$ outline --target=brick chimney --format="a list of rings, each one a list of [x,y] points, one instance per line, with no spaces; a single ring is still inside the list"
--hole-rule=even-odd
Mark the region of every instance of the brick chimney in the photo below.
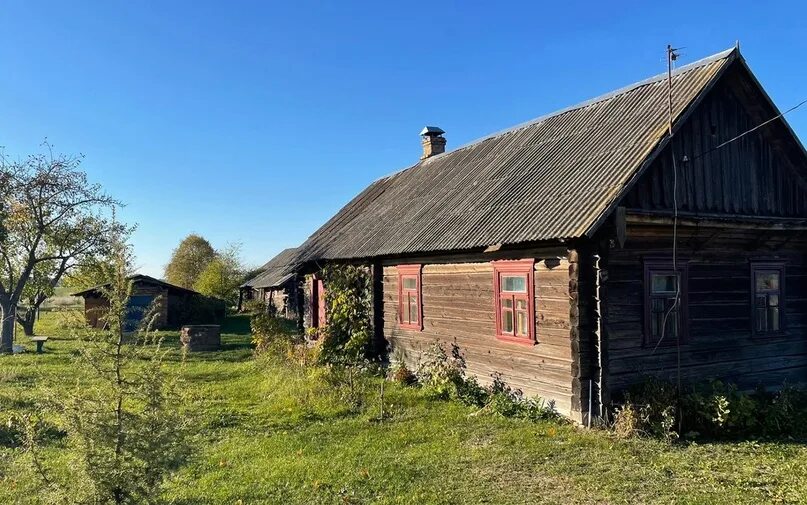
[[[432,126],[426,126],[420,133],[422,140],[423,153],[420,159],[425,159],[432,156],[446,152],[445,151],[446,139],[442,136],[445,132],[438,127]]]

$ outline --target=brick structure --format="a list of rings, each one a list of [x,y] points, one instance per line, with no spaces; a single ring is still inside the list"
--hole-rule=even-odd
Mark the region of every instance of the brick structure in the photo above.
[[[191,352],[220,350],[221,346],[220,329],[220,325],[188,325],[181,328],[180,340],[187,351]]]

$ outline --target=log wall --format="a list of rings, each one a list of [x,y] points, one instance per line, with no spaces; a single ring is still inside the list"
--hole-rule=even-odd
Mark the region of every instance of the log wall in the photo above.
[[[390,346],[390,356],[416,368],[434,342],[456,343],[464,353],[469,373],[477,377],[481,383],[488,383],[492,373],[499,372],[511,387],[520,389],[526,394],[554,401],[558,412],[579,419],[579,400],[574,399],[573,378],[578,368],[571,339],[573,314],[570,299],[570,262],[568,257],[537,257],[534,270],[536,345],[530,346],[502,341],[495,337],[494,288],[493,268],[490,260],[452,263],[423,263],[422,280],[423,331],[401,329],[398,323],[398,279],[395,264],[385,264],[383,268],[383,313],[384,335]],[[411,264],[417,261],[405,260],[399,264]]]
[[[735,382],[745,388],[781,386],[782,382],[801,383],[807,381],[807,238],[801,231],[780,232],[723,228],[719,229],[684,227],[679,229],[678,257],[688,263],[688,291],[689,335],[681,347],[681,374],[683,382],[700,382],[715,378]],[[630,225],[625,247],[612,249],[608,258],[606,315],[608,385],[614,393],[642,380],[644,375],[654,375],[675,381],[677,374],[677,346],[660,346],[654,351],[653,346],[643,344],[644,291],[643,278],[643,262],[647,259],[670,258],[672,240],[671,227]],[[785,261],[784,334],[780,337],[752,337],[752,320],[751,263],[755,260]]]

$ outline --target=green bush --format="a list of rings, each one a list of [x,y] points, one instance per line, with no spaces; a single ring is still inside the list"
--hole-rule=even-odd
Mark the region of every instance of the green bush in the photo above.
[[[636,432],[670,440],[677,438],[676,428],[678,396],[677,388],[673,384],[650,377],[642,383],[629,389],[625,396],[625,403],[632,406],[633,411],[629,414],[636,417]],[[630,412],[624,412],[623,416],[628,415]]]
[[[803,420],[807,414],[807,392],[785,385],[778,392],[770,393],[760,389],[753,392],[742,391],[734,384],[714,380],[688,388],[679,397],[677,389],[673,384],[653,378],[649,378],[626,391],[623,404],[616,409],[613,428],[618,436],[644,435],[671,440],[683,434],[690,438],[702,436],[717,438],[755,437],[759,436],[776,437],[782,436],[804,438],[807,434]]]
[[[475,377],[466,377],[466,362],[459,347],[452,343],[448,352],[439,342],[431,346],[426,358],[421,364],[418,370],[418,381],[434,399],[455,399],[467,405],[481,408],[478,412],[508,417],[533,420],[546,419],[561,419],[555,410],[553,403],[538,399],[526,399],[520,390],[513,390],[504,381],[500,373],[495,372],[491,375],[492,381],[488,388],[481,387]]]
[[[359,362],[364,359],[372,357],[372,301],[371,278],[367,269],[361,266],[345,265],[328,265],[322,272],[326,288],[327,324],[319,333],[321,341],[321,359],[325,362],[343,363],[345,359]]]
[[[302,339],[298,333],[294,323],[284,318],[274,317],[266,313],[259,313],[253,315],[250,320],[250,324],[252,336],[252,342],[255,347],[255,353],[259,355],[269,352],[277,356],[288,356],[292,351],[294,346],[302,343]]]
[[[393,368],[390,375],[390,379],[397,383],[409,386],[413,385],[417,383],[417,377],[402,361]]]

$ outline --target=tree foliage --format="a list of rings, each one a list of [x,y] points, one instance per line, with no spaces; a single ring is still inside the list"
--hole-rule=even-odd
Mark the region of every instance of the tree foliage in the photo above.
[[[173,252],[170,260],[165,269],[164,275],[166,282],[192,290],[194,285],[209,263],[216,258],[216,251],[206,239],[196,234],[191,234],[184,238]]]
[[[129,228],[114,220],[114,210],[120,203],[106,194],[98,184],[89,182],[86,173],[80,169],[82,158],[48,153],[29,156],[21,161],[12,161],[0,156],[0,210],[2,221],[0,228],[0,310],[2,317],[0,328],[0,351],[11,352],[14,322],[18,305],[24,304],[34,311],[50,293],[65,273],[83,259],[107,252],[109,247],[108,237],[124,235]]]
[[[227,303],[227,307],[237,304],[239,285],[244,281],[245,270],[240,259],[240,248],[235,244],[217,253],[200,274],[193,286],[193,289],[205,295],[223,300]]]
[[[323,333],[321,358],[327,362],[351,362],[367,358],[372,351],[372,280],[366,267],[349,265],[329,265],[322,272],[326,288],[326,301],[327,325]]]
[[[100,331],[85,327],[73,336],[82,342],[77,360],[78,381],[68,395],[52,399],[44,414],[60,416],[64,422],[68,440],[76,457],[71,463],[71,480],[56,482],[48,470],[46,462],[35,460],[35,467],[46,485],[42,492],[55,502],[106,503],[123,504],[156,503],[164,481],[170,472],[178,466],[188,449],[187,422],[180,409],[182,402],[177,371],[164,363],[168,350],[162,348],[162,338],[150,329],[157,316],[156,301],[148,310],[134,335],[127,333],[130,308],[128,302],[132,287],[128,277],[131,273],[130,252],[127,246],[118,244],[111,263],[113,282],[99,289],[109,301],[109,307],[99,308],[105,329]],[[32,436],[28,445],[33,448],[37,440]]]

